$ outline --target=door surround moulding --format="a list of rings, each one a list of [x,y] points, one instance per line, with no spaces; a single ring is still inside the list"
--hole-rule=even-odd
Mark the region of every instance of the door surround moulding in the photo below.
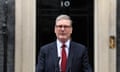
[[[114,59],[116,55],[116,48],[112,49],[109,48],[109,37],[111,34],[115,35],[116,15],[116,0],[95,0],[94,3],[94,44],[94,71],[97,72],[116,72],[116,68],[115,63],[116,60]],[[36,17],[36,1],[34,0],[16,0],[15,3],[16,23],[15,26],[15,72],[35,72],[35,53],[36,48],[35,45],[35,37]],[[110,28],[112,28],[114,29],[110,31]]]

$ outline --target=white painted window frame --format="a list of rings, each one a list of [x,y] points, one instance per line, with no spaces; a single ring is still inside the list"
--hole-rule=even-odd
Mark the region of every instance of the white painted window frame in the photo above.
[[[96,72],[116,72],[116,48],[110,49],[109,46],[109,37],[110,35],[114,35],[116,38],[116,0],[95,0],[94,3],[94,37],[94,67],[95,65],[94,70]],[[36,29],[36,0],[16,0],[15,3],[15,9],[16,13],[15,20],[16,18],[15,31],[15,72],[35,72],[35,65],[36,57],[35,59],[36,51],[35,43],[36,35],[35,37]]]

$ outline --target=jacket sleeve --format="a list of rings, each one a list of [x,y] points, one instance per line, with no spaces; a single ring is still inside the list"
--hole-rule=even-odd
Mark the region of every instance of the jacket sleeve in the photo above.
[[[38,56],[38,63],[36,67],[36,72],[45,72],[45,52],[44,48],[41,48],[41,49]]]
[[[92,72],[91,66],[90,66],[88,57],[88,53],[87,48],[85,48],[82,59],[82,65],[83,69],[82,67],[83,71],[84,72]]]

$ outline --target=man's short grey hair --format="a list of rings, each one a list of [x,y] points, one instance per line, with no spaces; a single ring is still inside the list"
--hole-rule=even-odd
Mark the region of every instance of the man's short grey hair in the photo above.
[[[70,16],[69,16],[65,14],[61,14],[63,15],[59,15],[56,19],[56,22],[63,19],[68,20],[70,20],[71,22],[71,26],[72,24],[72,20],[71,20]]]

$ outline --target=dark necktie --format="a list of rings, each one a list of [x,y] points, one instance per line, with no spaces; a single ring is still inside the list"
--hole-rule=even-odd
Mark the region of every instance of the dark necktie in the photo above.
[[[65,49],[66,45],[64,43],[62,46],[62,55],[61,66],[61,70],[62,72],[66,72],[66,68],[67,58]]]

